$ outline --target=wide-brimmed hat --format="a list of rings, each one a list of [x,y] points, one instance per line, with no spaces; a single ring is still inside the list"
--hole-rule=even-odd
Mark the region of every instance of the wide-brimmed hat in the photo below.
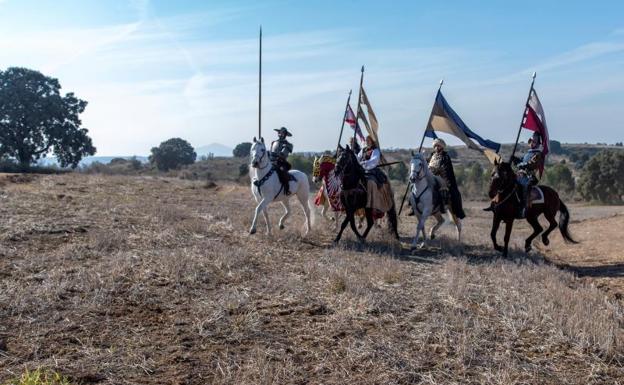
[[[288,137],[292,136],[292,134],[288,131],[286,127],[282,127],[278,129],[275,129],[273,130],[279,133],[283,133]]]
[[[444,140],[439,138],[435,138],[437,139],[434,139],[433,144],[434,148],[437,145],[441,147],[444,149],[446,148],[446,144]]]

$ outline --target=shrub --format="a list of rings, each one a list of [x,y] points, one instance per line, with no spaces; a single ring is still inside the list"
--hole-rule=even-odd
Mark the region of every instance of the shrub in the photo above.
[[[567,192],[568,193],[573,191],[575,187],[575,183],[572,174],[571,170],[563,163],[559,163],[545,169],[545,172],[542,180],[544,184],[548,185],[554,188],[559,191]]]
[[[70,385],[69,380],[65,377],[56,372],[38,369],[32,372],[27,370],[18,378],[12,379],[5,383],[5,385]]]
[[[402,162],[401,162],[396,165],[392,166],[388,169],[388,177],[391,179],[399,181],[406,181],[408,174],[409,176],[409,171],[406,165]]]
[[[578,191],[584,199],[611,204],[619,204],[624,203],[624,152],[620,151],[615,151],[603,150],[587,161],[581,172],[578,187]]]

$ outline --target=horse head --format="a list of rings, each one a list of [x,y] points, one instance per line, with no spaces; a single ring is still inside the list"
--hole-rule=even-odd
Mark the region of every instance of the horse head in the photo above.
[[[422,154],[418,153],[414,154],[410,163],[410,176],[409,178],[410,182],[414,183],[419,180],[421,180],[426,176],[428,167],[427,163]]]
[[[328,176],[331,171],[335,169],[336,164],[336,160],[333,156],[327,155],[323,155],[319,157],[315,157],[313,167],[313,179],[315,183],[319,182],[324,178]]]
[[[504,162],[500,162],[495,161],[493,170],[491,174],[491,178],[490,185],[488,193],[489,197],[493,199],[497,194],[506,190],[512,186],[516,183],[516,177],[515,173],[512,168],[510,163]]]
[[[268,154],[264,143],[264,139],[261,137],[259,141],[254,137],[250,152],[250,159],[251,167],[256,168],[265,168],[269,161]]]

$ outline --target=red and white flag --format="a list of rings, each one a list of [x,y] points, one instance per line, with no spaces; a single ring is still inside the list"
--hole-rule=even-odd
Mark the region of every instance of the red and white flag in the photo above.
[[[523,123],[523,127],[531,131],[537,132],[541,136],[543,149],[544,160],[549,151],[549,136],[544,111],[535,90],[532,88],[525,112],[525,118]],[[541,174],[543,171],[543,164],[540,172]]]
[[[359,126],[357,123],[357,120],[354,113],[351,108],[348,104],[347,109],[345,116],[345,122],[349,124],[351,128],[355,131],[357,135],[362,141],[365,139]]]

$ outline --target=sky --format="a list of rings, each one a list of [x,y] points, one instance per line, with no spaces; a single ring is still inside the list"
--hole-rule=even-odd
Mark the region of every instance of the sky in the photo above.
[[[232,147],[258,134],[258,28],[263,27],[263,62],[262,117],[263,137],[274,138],[273,129],[285,126],[292,132],[295,151],[316,151],[335,147],[349,89],[357,94],[361,66],[365,65],[364,86],[380,123],[381,147],[415,148],[419,145],[440,80],[445,79],[442,91],[451,106],[472,130],[489,139],[505,143],[514,142],[534,70],[537,74],[535,87],[544,107],[551,139],[577,143],[616,142],[624,139],[624,1],[430,1],[277,1],[47,0],[0,0],[0,70],[16,66],[34,69],[60,80],[64,92],[73,92],[90,103],[81,118],[101,155],[147,155],[152,147],[171,137],[182,137],[197,147],[215,142]]]

